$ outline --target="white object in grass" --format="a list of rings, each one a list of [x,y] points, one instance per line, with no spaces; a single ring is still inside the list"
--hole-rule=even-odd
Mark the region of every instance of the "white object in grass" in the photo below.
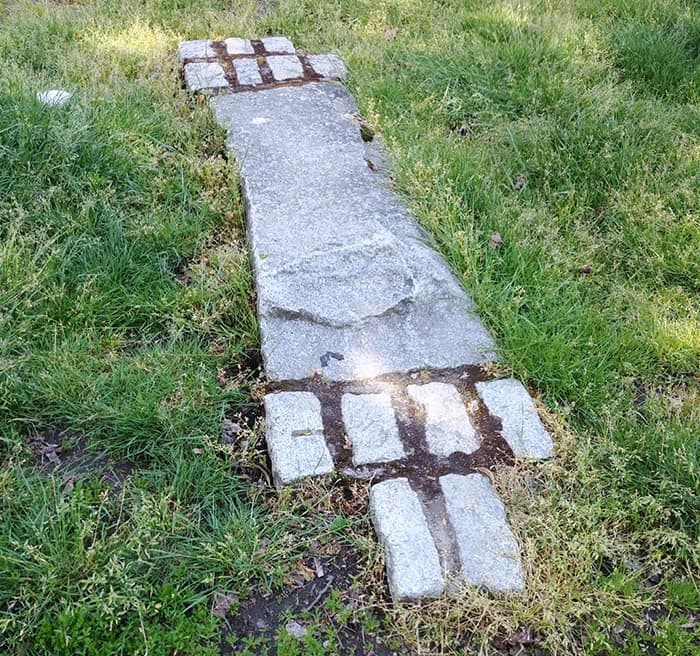
[[[63,89],[51,89],[43,91],[37,93],[37,100],[41,103],[47,106],[63,106],[71,99],[73,94]]]

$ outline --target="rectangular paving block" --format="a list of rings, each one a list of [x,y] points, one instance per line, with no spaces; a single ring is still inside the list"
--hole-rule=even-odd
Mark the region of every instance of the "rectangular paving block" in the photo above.
[[[478,449],[480,445],[476,433],[467,413],[466,408],[457,388],[451,384],[435,382],[422,385],[408,385],[407,393],[425,415],[425,433],[429,451],[434,455],[442,457],[447,457],[453,453],[458,452],[469,454]]]
[[[307,59],[315,73],[325,78],[333,78],[344,79],[347,75],[347,69],[342,59],[335,55],[309,55]]]
[[[438,553],[419,499],[405,478],[395,478],[373,485],[370,494],[370,511],[374,527],[384,552],[387,575],[392,598],[396,601],[416,599],[423,597],[436,597],[442,594],[445,585]]]
[[[184,77],[187,85],[191,91],[199,91],[205,89],[227,88],[229,84],[221,65],[215,62],[204,62],[200,63],[189,63],[184,66]]]
[[[282,81],[299,78],[303,77],[303,67],[299,58],[295,55],[275,55],[265,58],[275,80]]]
[[[504,506],[490,482],[481,474],[458,475],[451,474],[440,477],[440,485],[444,495],[448,518],[455,534],[461,566],[461,572],[466,582],[496,592],[510,592],[522,590],[524,586],[524,578],[521,564],[519,547],[508,525]]]
[[[553,452],[552,438],[542,424],[532,399],[527,390],[519,381],[513,378],[476,383],[477,392],[490,412],[501,420],[503,436],[517,457],[538,459],[551,457]]]
[[[234,59],[233,64],[236,74],[237,80],[239,85],[259,85],[263,82],[256,59],[252,58],[248,58],[244,59]]]
[[[213,42],[210,40],[191,40],[189,41],[184,41],[179,43],[178,48],[178,57],[181,64],[190,59],[208,59],[215,58],[216,54],[213,48]]]
[[[287,37],[281,36],[271,36],[260,39],[267,53],[280,53],[295,54],[295,49],[293,44]]]
[[[250,55],[254,54],[254,49],[250,40],[242,38],[226,38],[224,41],[228,55],[243,55],[247,54]]]
[[[404,457],[405,453],[400,437],[390,395],[386,392],[376,394],[344,394],[341,401],[343,419],[347,435],[352,443],[352,461],[355,466],[371,463],[386,462]]]
[[[272,465],[272,471],[275,482],[278,487],[304,477],[331,473],[334,469],[334,464],[324,437],[320,403],[313,393],[307,392],[279,392],[266,395],[264,400],[266,419],[266,440]]]

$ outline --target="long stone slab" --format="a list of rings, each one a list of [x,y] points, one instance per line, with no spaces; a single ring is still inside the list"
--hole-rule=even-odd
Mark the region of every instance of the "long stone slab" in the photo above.
[[[303,379],[319,372],[331,380],[349,380],[419,368],[441,368],[480,363],[493,359],[493,341],[472,309],[470,299],[389,186],[386,176],[366,166],[367,149],[356,119],[357,109],[349,93],[339,84],[326,82],[217,96],[210,100],[219,123],[228,130],[228,143],[240,163],[246,201],[250,243],[258,293],[258,312],[266,372],[272,380]]]

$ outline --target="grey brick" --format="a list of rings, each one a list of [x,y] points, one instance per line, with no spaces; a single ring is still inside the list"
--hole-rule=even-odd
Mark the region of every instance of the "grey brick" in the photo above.
[[[479,395],[490,412],[501,420],[503,437],[508,443],[516,456],[524,458],[548,458],[552,456],[553,450],[553,445],[551,437],[540,420],[533,402],[526,388],[515,378],[504,379],[477,383],[476,388]]]
[[[373,486],[370,493],[370,511],[374,526],[380,542],[383,547],[388,580],[392,598],[396,601],[438,596],[444,591],[444,582],[438,553],[419,499],[404,477],[385,481]]]
[[[468,454],[479,448],[479,442],[466,410],[465,406],[456,387],[450,384],[435,382],[422,385],[408,385],[407,390],[408,394],[425,414],[425,432],[429,450],[434,456],[447,457],[456,451]]]
[[[342,59],[336,55],[310,55],[307,59],[315,72],[319,75],[325,78],[335,78],[344,79],[347,75],[347,69]]]
[[[181,64],[185,62],[186,59],[215,58],[216,54],[213,49],[211,40],[192,40],[180,42],[178,46],[178,57]]]
[[[448,518],[455,534],[461,565],[461,572],[466,582],[496,592],[511,592],[523,589],[524,581],[519,547],[508,525],[504,506],[493,487],[485,477],[479,474],[462,475],[450,474],[440,478],[440,485],[444,495]]]
[[[386,393],[356,395],[352,394],[345,394],[342,398],[342,413],[346,431],[352,445],[353,452],[352,461],[355,466],[371,463],[385,462],[402,458],[405,454],[398,430],[390,395]]]
[[[266,51],[272,53],[282,53],[295,54],[295,49],[293,44],[287,37],[281,36],[272,36],[261,39],[262,42]]]
[[[266,395],[264,402],[266,417],[266,440],[272,464],[273,476],[278,487],[304,477],[331,473],[334,468],[333,462],[324,438],[320,402],[311,392],[280,392]]]
[[[263,80],[260,74],[257,61],[254,59],[249,59],[233,59],[233,65],[236,73],[238,84],[243,85],[257,85],[262,84]]]
[[[295,55],[273,55],[266,58],[267,63],[269,66],[275,80],[279,81],[283,81],[291,79],[300,78],[303,76],[303,68],[299,58]]]
[[[225,76],[223,68],[217,63],[213,62],[207,62],[205,63],[189,63],[185,65],[184,70],[185,81],[191,92],[199,91],[204,89],[223,88],[228,86],[228,82]]]
[[[233,55],[254,54],[254,49],[250,40],[242,38],[228,38],[224,41],[228,55]]]

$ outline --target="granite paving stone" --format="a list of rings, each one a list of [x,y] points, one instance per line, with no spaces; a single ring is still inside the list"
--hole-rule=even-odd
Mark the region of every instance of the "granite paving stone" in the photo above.
[[[476,390],[490,412],[502,421],[502,434],[516,456],[523,458],[543,459],[552,457],[553,451],[553,443],[550,435],[542,424],[532,399],[527,390],[520,381],[511,378],[476,383]]]
[[[325,78],[333,78],[344,79],[347,75],[347,69],[342,59],[335,55],[311,55],[307,58],[315,73]]]
[[[389,586],[393,599],[397,601],[439,596],[444,590],[444,581],[437,549],[434,542],[419,499],[405,478],[395,478],[373,485],[370,494],[370,512],[375,530],[383,547]]]
[[[287,37],[281,36],[271,36],[269,37],[264,37],[261,41],[266,51],[270,53],[282,53],[295,54],[295,48],[292,42]]]
[[[220,64],[213,62],[203,62],[199,63],[189,63],[184,66],[184,75],[186,83],[190,89],[195,91],[228,87],[228,83],[223,69]]]
[[[324,82],[215,97],[211,101],[219,123],[229,131],[228,144],[240,160],[256,279],[263,355],[268,376],[275,380],[304,379],[318,371],[331,380],[354,380],[391,372],[484,363],[493,358],[493,341],[472,309],[471,301],[443,261],[428,244],[424,234],[388,185],[386,178],[368,169],[365,160],[366,149],[355,118],[357,108],[346,90],[339,84]],[[322,357],[330,350],[344,357],[322,365]]]
[[[520,549],[507,523],[505,509],[495,490],[486,477],[480,474],[459,475],[449,474],[440,478],[440,485],[444,495],[448,518],[455,533],[462,574],[467,583],[497,592],[512,592],[522,590],[524,586],[524,578],[520,558]]]
[[[265,58],[275,80],[282,81],[303,77],[303,67],[299,58],[295,55],[273,55]]]
[[[254,49],[250,40],[242,38],[228,38],[224,41],[228,55],[243,55],[247,54],[251,55],[254,54]]]
[[[320,401],[310,392],[279,392],[266,395],[264,400],[266,419],[266,440],[272,465],[272,471],[275,482],[278,487],[304,477],[331,473],[334,469],[334,464],[324,438]]]
[[[192,40],[181,42],[178,47],[178,55],[180,63],[182,64],[189,59],[208,59],[215,58],[216,54],[213,48],[213,40]]]
[[[345,428],[352,445],[352,461],[355,466],[371,463],[386,462],[404,457],[405,453],[400,437],[390,395],[386,392],[376,394],[345,394],[342,398],[342,412]]]
[[[469,418],[466,408],[457,388],[453,385],[445,383],[435,382],[422,385],[408,385],[407,390],[409,395],[425,415],[425,433],[430,453],[445,458],[456,452],[469,454],[478,449],[480,444],[473,426]]]
[[[257,61],[251,58],[252,59],[233,59],[233,65],[236,73],[238,84],[243,85],[259,85],[263,83],[263,80],[260,73]]]

